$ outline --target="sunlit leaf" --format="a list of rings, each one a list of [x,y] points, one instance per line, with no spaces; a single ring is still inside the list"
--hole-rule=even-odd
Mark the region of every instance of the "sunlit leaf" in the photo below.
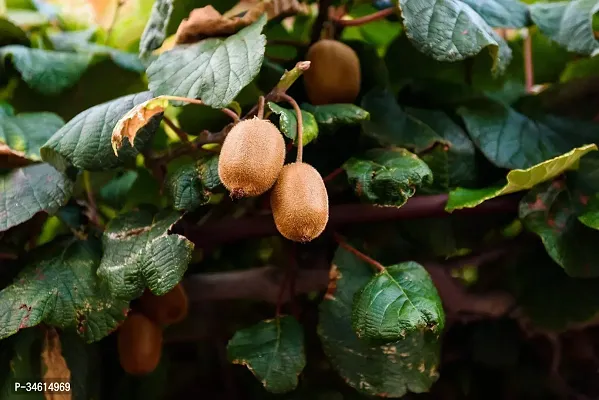
[[[280,106],[275,103],[269,102],[268,106],[274,113],[279,115],[279,126],[282,133],[287,137],[293,140],[297,146],[297,117],[295,111],[292,109],[288,109]],[[306,145],[318,137],[319,129],[314,115],[308,111],[302,110],[303,134],[302,138],[303,140],[303,145]]]

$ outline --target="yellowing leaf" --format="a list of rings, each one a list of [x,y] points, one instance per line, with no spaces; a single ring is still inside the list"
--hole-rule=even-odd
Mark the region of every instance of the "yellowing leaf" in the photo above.
[[[137,105],[123,116],[117,123],[112,132],[111,142],[114,153],[118,156],[118,151],[122,146],[123,139],[127,138],[132,147],[134,144],[135,138],[139,130],[145,126],[154,115],[164,112],[170,101],[164,96],[160,96],[146,101]]]
[[[475,207],[485,201],[502,195],[530,189],[541,182],[548,181],[574,166],[582,156],[592,151],[599,150],[595,144],[589,144],[570,151],[552,159],[543,162],[526,169],[515,169],[510,171],[507,175],[507,181],[504,185],[478,189],[458,188],[450,192],[448,201],[445,207],[446,211],[450,212],[456,209]]]
[[[54,328],[47,328],[45,335],[41,355],[43,375],[43,379],[47,384],[65,382],[71,382],[71,372],[65,359],[62,354],[62,348],[60,338],[58,334]],[[45,400],[68,400],[72,399],[72,391],[58,392],[53,392],[49,391],[45,393]]]

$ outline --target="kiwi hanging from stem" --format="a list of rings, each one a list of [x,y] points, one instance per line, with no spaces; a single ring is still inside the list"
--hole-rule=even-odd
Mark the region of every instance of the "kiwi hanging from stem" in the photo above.
[[[286,101],[292,105],[296,114],[297,124],[297,153],[296,162],[301,164],[303,155],[303,120],[301,110],[299,106],[295,100],[290,96],[285,93],[280,95],[282,99]]]

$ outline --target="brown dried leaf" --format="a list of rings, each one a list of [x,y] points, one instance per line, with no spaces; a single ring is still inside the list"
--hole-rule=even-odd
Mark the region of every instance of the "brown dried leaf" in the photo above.
[[[274,0],[266,2],[243,1],[224,15],[222,15],[210,5],[205,7],[195,9],[190,13],[189,18],[183,20],[179,26],[176,35],[176,44],[193,43],[209,37],[226,36],[236,33],[240,29],[249,25],[256,21],[262,14],[266,13],[269,20],[279,17],[294,15],[298,13],[309,13],[309,7],[305,4],[301,3],[297,0]],[[233,15],[238,15],[243,12],[246,12],[241,18]]]
[[[12,149],[7,145],[0,142],[0,167],[5,168],[14,168],[24,166],[32,163],[32,161],[28,159],[26,153]]]
[[[170,101],[164,96],[159,96],[139,104],[124,115],[117,123],[114,128],[112,133],[111,142],[114,153],[118,156],[118,151],[122,146],[122,141],[126,138],[133,147],[135,138],[139,130],[145,126],[154,115],[164,112]]]
[[[46,330],[41,355],[42,366],[45,371],[43,375],[43,380],[49,383],[55,382],[58,380],[66,382],[71,380],[71,372],[62,354],[61,344],[59,336],[54,328],[48,328]],[[45,400],[72,400],[71,391],[67,392],[53,392],[49,391],[45,393]]]

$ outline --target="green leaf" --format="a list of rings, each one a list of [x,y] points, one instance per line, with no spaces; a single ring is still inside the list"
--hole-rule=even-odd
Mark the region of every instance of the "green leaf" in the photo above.
[[[350,386],[365,394],[396,398],[404,396],[408,391],[419,393],[426,392],[438,378],[437,368],[440,360],[440,345],[438,336],[429,331],[415,331],[406,335],[405,339],[383,345],[377,345],[358,338],[352,328],[351,315],[354,296],[371,280],[373,275],[371,267],[347,251],[340,248],[335,255],[330,273],[331,281],[324,299],[320,306],[318,333],[321,339],[325,353],[333,367]]]
[[[159,48],[165,40],[167,27],[173,10],[173,0],[158,0],[154,2],[150,16],[140,40],[139,49],[139,56],[141,59],[145,59],[150,55],[152,51]]]
[[[504,72],[511,59],[511,51],[506,42],[498,36],[482,17],[478,14],[466,3],[458,0],[425,0],[419,1],[399,0],[398,5],[400,9],[407,35],[418,50],[437,60],[452,62],[462,60],[476,55],[484,49],[488,50],[493,60],[493,71]]]
[[[7,59],[11,60],[13,65],[20,74],[22,78],[29,87],[38,92],[44,95],[56,95],[71,87],[76,84],[87,69],[93,58],[91,54],[61,52],[38,49],[31,48],[19,45],[11,45],[0,48],[0,59],[5,63]]]
[[[74,184],[65,176],[48,164],[35,164],[12,170],[5,174],[0,176],[0,233],[12,227],[25,222],[39,212],[45,212],[52,215],[69,200]]]
[[[113,179],[101,188],[100,193],[100,198],[110,206],[117,209],[121,208],[125,204],[128,195],[136,181],[139,175],[137,171],[131,170],[125,172],[121,175]]]
[[[137,154],[144,149],[159,126],[162,114],[158,114],[151,118],[150,122],[144,126],[136,136],[135,147],[131,147],[127,142],[119,151],[119,157],[115,155],[111,146],[111,138],[113,129],[121,118],[129,111],[137,105],[154,98],[151,92],[143,92],[136,94],[128,95],[93,107],[79,114],[53,135],[41,149],[41,158],[61,171],[65,171],[72,166],[81,169],[94,171],[109,170],[135,161]]]
[[[557,180],[540,185],[534,188],[521,200],[519,214],[526,228],[540,236],[547,252],[555,262],[561,266],[569,276],[584,278],[599,276],[599,267],[595,250],[596,244],[599,240],[599,232],[584,225],[577,218],[583,213],[589,196],[579,189],[570,176],[565,182]]]
[[[0,46],[4,46],[12,44],[26,45],[30,43],[26,33],[19,27],[11,21],[4,17],[0,17]]]
[[[70,240],[62,243],[52,243],[36,250],[34,257],[17,276],[12,284],[0,292],[0,339],[14,334],[21,329],[35,326],[41,323],[75,331],[88,342],[97,341],[112,332],[125,317],[128,310],[128,302],[111,298],[101,287],[96,273],[100,260],[101,251],[99,243]]]
[[[64,125],[64,121],[57,115],[49,112],[29,113],[22,113],[15,115],[10,111],[6,109],[4,111],[0,110],[0,155],[5,156],[10,159],[16,159],[34,161],[41,161],[40,150],[41,146],[58,130]]]
[[[481,150],[488,160],[500,167],[511,169],[527,169],[551,159],[569,151],[576,147],[599,142],[599,124],[578,120],[564,118],[552,115],[544,115],[537,119],[532,119],[502,104],[492,101],[479,100],[476,105],[460,108],[458,112],[464,120],[468,132],[477,147]]]
[[[450,189],[460,186],[470,186],[476,182],[478,174],[478,167],[476,161],[476,150],[474,145],[463,129],[458,125],[443,111],[407,108],[406,113],[430,127],[439,137],[439,143],[429,150],[418,155],[430,168],[434,178],[432,183],[422,189],[428,192],[445,193]]]
[[[103,235],[103,242],[104,254],[97,274],[107,284],[112,296],[129,300],[139,297],[147,286],[155,295],[162,295],[168,292],[180,281],[188,267],[194,245],[183,236],[171,232],[173,226],[181,217],[180,213],[169,211],[162,211],[155,215],[151,212],[146,210],[139,210],[120,215],[110,221]]]
[[[498,28],[525,28],[529,23],[529,11],[526,5],[517,0],[460,0],[467,4],[485,20],[491,27]]]
[[[599,230],[599,197],[596,193],[595,196],[591,197],[588,201],[587,205],[584,211],[578,218],[578,220],[588,227]]]
[[[576,165],[579,159],[586,154],[597,149],[596,145],[593,144],[573,149],[566,153],[552,159],[543,162],[527,169],[516,169],[508,172],[505,184],[486,188],[474,189],[458,188],[450,192],[448,201],[445,207],[446,211],[450,212],[456,209],[475,207],[485,201],[499,196],[529,189],[540,183],[550,180]]]
[[[40,382],[42,377],[40,369],[40,356],[39,352],[41,348],[43,339],[41,330],[28,329],[3,342],[4,345],[11,348],[2,349],[9,358],[6,363],[8,367],[8,374],[0,388],[0,398],[4,400],[17,400],[20,398],[24,400],[45,400],[44,392],[25,392],[15,393],[14,388],[14,382]]]
[[[581,78],[590,77],[596,77],[599,73],[599,54],[592,57],[588,58],[582,58],[569,62],[559,78],[560,82],[566,82]]]
[[[356,195],[369,202],[381,205],[402,206],[411,197],[415,194],[417,188],[424,184],[432,183],[433,177],[430,168],[414,154],[402,148],[395,148],[391,149],[371,149],[364,154],[364,158],[351,158],[343,166],[347,173],[350,184],[355,187]]]
[[[228,344],[227,348],[228,356],[232,363],[244,365],[260,380],[267,391],[274,393],[286,393],[296,388],[298,383],[298,377],[305,366],[306,360],[304,346],[304,335],[302,326],[291,316],[285,316],[270,320],[262,321],[251,327],[237,331]]]
[[[345,125],[355,125],[370,118],[369,112],[353,104],[333,104],[314,106],[308,103],[305,103],[300,107],[313,115],[318,125],[321,126],[333,127]]]
[[[212,194],[212,190],[219,186],[221,182],[218,173],[218,156],[212,156],[188,163],[181,166],[168,175],[166,179],[166,187],[168,196],[172,199],[173,207],[177,210],[185,210],[189,211],[193,210],[209,201]]]
[[[266,22],[266,17],[264,14],[259,20],[235,34],[225,39],[215,38],[206,39],[194,44],[178,46],[160,55],[147,69],[150,90],[156,95],[169,95],[193,98],[200,98],[206,104],[214,108],[223,108],[233,101],[239,92],[255,78],[259,71],[263,60],[266,38],[261,32]]]
[[[445,143],[444,139],[440,136],[429,126],[417,118],[405,112],[398,104],[392,92],[388,89],[384,89],[376,88],[367,93],[362,100],[362,107],[370,113],[370,119],[362,121],[362,127],[365,134],[374,138],[382,145],[391,145],[405,147],[418,153],[428,149],[438,143]]]
[[[599,2],[596,0],[575,0],[550,3],[538,3],[530,6],[531,17],[533,21],[543,33],[562,46],[571,52],[589,55],[599,48],[599,42],[595,39],[593,31],[592,22],[593,15],[599,11]]]
[[[281,131],[286,137],[293,140],[294,144],[297,145],[297,117],[295,111],[292,109],[287,109],[279,106],[275,103],[269,102],[268,105],[271,111],[279,115],[279,123]],[[304,146],[308,144],[313,140],[317,138],[319,132],[318,125],[314,116],[309,111],[302,110],[303,134],[303,144]]]
[[[428,272],[419,264],[415,262],[406,262],[388,267],[383,271],[377,273],[355,297],[353,305],[352,318],[353,328],[359,338],[389,342],[403,339],[410,333],[417,331],[430,331],[438,336],[442,333],[445,322],[445,317],[440,298]]]

